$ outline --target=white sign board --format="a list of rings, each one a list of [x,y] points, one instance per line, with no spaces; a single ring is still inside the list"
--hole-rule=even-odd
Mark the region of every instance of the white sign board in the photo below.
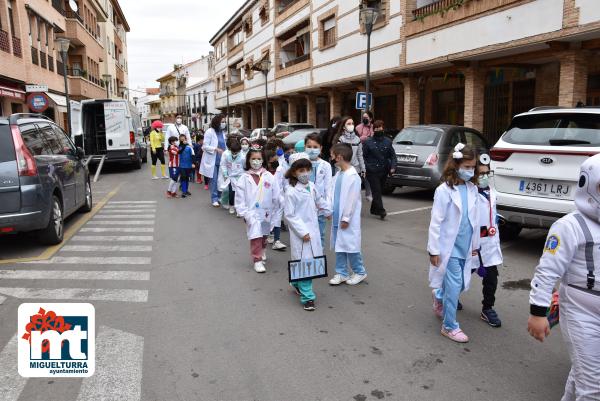
[[[46,85],[26,85],[26,91],[27,93],[38,92],[48,92],[48,86]]]
[[[126,106],[125,102],[108,102],[104,104],[104,110],[106,133],[106,138],[115,140],[123,136],[124,133],[129,131],[127,125],[126,110]]]

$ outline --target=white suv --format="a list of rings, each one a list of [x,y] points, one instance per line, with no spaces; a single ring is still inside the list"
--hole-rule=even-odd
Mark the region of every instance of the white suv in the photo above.
[[[574,108],[540,107],[514,117],[510,126],[491,151],[492,165],[494,172],[494,184],[498,194],[498,213],[504,217],[506,222],[501,229],[504,238],[516,238],[523,227],[534,228],[548,228],[559,218],[574,210],[574,192],[577,184],[580,165],[589,157],[600,152],[600,108]]]

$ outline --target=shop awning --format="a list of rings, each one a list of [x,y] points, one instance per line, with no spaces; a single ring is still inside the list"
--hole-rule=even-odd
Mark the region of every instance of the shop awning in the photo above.
[[[8,87],[0,85],[0,97],[6,97],[22,101],[25,101],[25,92],[18,89]]]
[[[66,97],[64,96],[48,92],[47,91],[47,95],[56,105],[59,112],[66,113],[67,111],[67,106]]]

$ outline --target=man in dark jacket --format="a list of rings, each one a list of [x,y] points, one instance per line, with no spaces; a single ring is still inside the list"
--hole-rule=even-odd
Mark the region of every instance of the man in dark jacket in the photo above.
[[[366,170],[366,178],[371,187],[373,199],[370,210],[371,214],[380,216],[382,220],[386,217],[387,213],[383,206],[382,197],[382,190],[388,175],[392,174],[395,170],[396,164],[396,155],[390,139],[384,136],[384,124],[380,119],[373,124],[374,130],[374,135],[366,140],[363,144],[363,154]]]

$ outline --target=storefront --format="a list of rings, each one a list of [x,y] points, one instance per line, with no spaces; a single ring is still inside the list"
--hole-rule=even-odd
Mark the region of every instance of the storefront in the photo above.
[[[20,113],[24,111],[24,105],[26,97],[25,91],[21,90],[16,84],[11,84],[4,81],[0,81],[0,116],[7,116],[14,113]]]

